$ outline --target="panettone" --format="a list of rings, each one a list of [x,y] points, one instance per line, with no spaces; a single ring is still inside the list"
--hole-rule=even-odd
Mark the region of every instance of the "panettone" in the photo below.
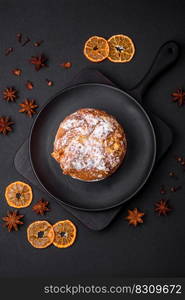
[[[54,143],[54,150],[51,156],[59,163],[63,173],[77,179],[85,181],[98,181],[106,178],[116,171],[122,162],[125,156],[127,148],[127,143],[124,131],[122,127],[114,117],[101,110],[90,108],[83,108],[69,115],[61,122],[56,135]]]

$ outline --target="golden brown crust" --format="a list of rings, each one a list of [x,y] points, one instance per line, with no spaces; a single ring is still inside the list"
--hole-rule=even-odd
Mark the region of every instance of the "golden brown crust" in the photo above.
[[[63,171],[63,173],[84,181],[98,181],[103,179],[115,172],[123,160],[126,153],[127,143],[124,130],[114,117],[101,110],[87,108],[83,108],[66,117],[60,125],[56,135],[52,156],[60,165]]]

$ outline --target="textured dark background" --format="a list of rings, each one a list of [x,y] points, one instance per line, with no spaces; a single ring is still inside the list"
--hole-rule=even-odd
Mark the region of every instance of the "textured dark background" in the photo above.
[[[5,137],[0,136],[0,217],[4,216],[8,209],[4,196],[4,189],[11,182],[17,180],[25,180],[16,171],[13,164],[13,159],[17,150],[28,136],[33,121],[24,115],[18,113],[18,105],[25,97],[34,98],[42,106],[48,98],[61,89],[84,67],[90,67],[97,68],[122,87],[127,88],[134,86],[143,76],[148,69],[159,47],[168,40],[176,40],[181,45],[181,56],[175,66],[171,69],[153,85],[145,97],[145,103],[172,128],[174,135],[173,145],[151,177],[144,189],[137,198],[130,201],[107,229],[101,232],[94,232],[89,230],[45,194],[34,188],[34,203],[42,196],[51,202],[51,211],[43,218],[53,223],[61,219],[70,218],[78,227],[78,238],[73,247],[63,250],[58,249],[52,246],[46,249],[40,250],[32,248],[26,239],[26,226],[38,218],[30,207],[20,210],[25,216],[25,225],[17,232],[8,233],[6,229],[0,227],[0,277],[77,277],[81,276],[94,277],[185,276],[185,173],[172,157],[177,154],[183,155],[185,151],[184,135],[185,121],[185,107],[179,108],[171,102],[170,93],[179,87],[185,87],[185,0],[130,1],[120,0],[109,1],[101,0],[70,0],[4,1],[0,0],[0,90],[8,86],[15,86],[19,91],[20,96],[16,103],[6,103],[1,96],[0,105],[0,115],[10,115],[15,123],[14,132]],[[107,60],[99,64],[94,64],[85,59],[82,52],[84,42],[89,36],[100,35],[106,38],[119,33],[127,34],[134,40],[136,47],[136,54],[133,60],[127,64],[113,64]],[[159,189],[161,184],[172,185],[184,185],[180,192],[167,194],[174,211],[167,217],[158,217],[153,210],[154,203],[160,199]],[[124,218],[127,213],[127,209],[137,207],[146,213],[144,224],[136,228],[128,225]],[[37,73],[28,62],[30,55],[38,55],[42,51],[49,59],[49,68],[44,69]],[[33,47],[31,43],[22,48],[16,41],[15,34],[21,32],[35,41],[43,39],[44,43],[38,48]],[[74,64],[69,71],[59,67],[59,63],[68,60]],[[22,76],[18,77],[11,76],[11,69],[20,67],[23,71]],[[167,173],[174,169],[180,177],[178,181],[169,178]],[[31,91],[26,90],[25,85],[26,80],[32,80],[36,87]],[[6,47],[14,47],[15,51],[7,57],[3,56]],[[53,80],[55,85],[49,88],[46,84],[45,77]]]

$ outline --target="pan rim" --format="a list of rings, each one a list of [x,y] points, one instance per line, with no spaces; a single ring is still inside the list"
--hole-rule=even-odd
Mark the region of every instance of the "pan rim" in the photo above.
[[[49,98],[47,102],[43,105],[40,111],[34,121],[31,128],[29,136],[29,157],[32,170],[38,182],[45,191],[53,198],[59,203],[67,206],[77,210],[86,211],[90,211],[94,212],[103,211],[109,210],[120,206],[125,203],[132,198],[140,191],[147,181],[150,176],[154,166],[156,158],[157,145],[155,132],[151,121],[150,118],[147,113],[138,101],[131,95],[125,91],[117,87],[112,86],[108,84],[94,83],[79,83],[81,84],[76,84],[65,88],[58,92],[53,96]],[[56,97],[66,92],[76,88],[82,87],[83,86],[99,86],[108,88],[116,91],[126,95],[134,102],[136,106],[140,109],[147,120],[147,121],[150,126],[152,135],[153,145],[153,155],[151,164],[146,176],[142,183],[139,186],[131,195],[118,203],[107,207],[99,208],[88,208],[76,206],[72,204],[68,203],[63,200],[56,197],[50,192],[38,176],[32,160],[31,145],[34,128],[36,125],[38,119],[43,111]]]

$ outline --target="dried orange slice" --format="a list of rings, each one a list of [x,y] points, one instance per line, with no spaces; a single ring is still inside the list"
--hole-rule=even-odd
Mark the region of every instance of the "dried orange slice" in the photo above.
[[[127,36],[120,34],[119,35],[115,35],[109,38],[108,42],[109,46],[109,52],[108,59],[113,62],[119,62],[123,63],[124,62],[128,62],[133,58],[135,51],[135,47],[133,41]]]
[[[55,235],[53,243],[56,247],[61,248],[66,248],[72,245],[74,242],[76,238],[76,228],[74,224],[71,221],[67,220],[63,220],[65,221],[60,221],[53,225],[53,228]]]
[[[27,184],[23,182],[19,181],[16,181],[7,186],[5,191],[5,195],[8,205],[15,208],[21,208],[29,206],[32,200],[32,191],[31,187]]]
[[[91,36],[86,42],[84,48],[84,54],[87,58],[88,59],[93,62],[98,62],[102,61],[108,57],[109,51],[109,46],[107,40],[101,37],[95,36]]]
[[[48,222],[44,220],[42,221],[36,221],[30,224],[27,229],[27,236],[28,240],[33,247],[38,248],[45,248],[52,244],[54,239],[54,231],[52,225]]]

